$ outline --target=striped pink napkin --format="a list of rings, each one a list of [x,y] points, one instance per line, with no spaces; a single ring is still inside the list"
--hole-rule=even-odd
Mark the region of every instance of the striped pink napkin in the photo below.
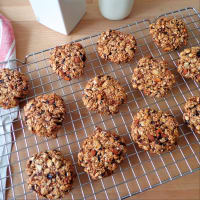
[[[6,61],[8,60],[15,59],[16,57],[15,43],[15,39],[13,29],[11,24],[9,20],[4,17],[4,16],[0,14],[0,62]]]
[[[15,107],[15,108],[5,110],[2,108],[0,108],[0,200],[2,199],[6,199],[5,196],[6,185],[7,173],[7,168],[9,165],[10,156],[12,144],[11,131],[12,123],[15,118],[17,118],[18,112],[19,107]],[[4,61],[16,59],[16,55],[15,40],[13,29],[11,24],[8,19],[7,19],[2,15],[0,13],[0,62],[4,62]],[[5,64],[0,64],[0,68],[4,67],[5,68],[12,68],[16,66],[16,62],[9,62]]]

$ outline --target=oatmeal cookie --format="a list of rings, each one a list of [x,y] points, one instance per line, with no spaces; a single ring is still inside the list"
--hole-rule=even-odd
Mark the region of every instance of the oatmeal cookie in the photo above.
[[[47,151],[38,153],[32,156],[27,162],[26,171],[28,178],[27,182],[28,186],[29,189],[34,191],[41,197],[51,199],[55,199],[62,198],[65,194],[71,190],[73,182],[74,176],[74,174],[72,166],[71,161],[68,160],[64,158],[60,151],[54,150],[50,150],[52,151]]]
[[[124,33],[117,31],[113,30],[109,30],[107,31],[102,33],[99,38],[97,42],[97,49],[100,57],[105,60],[108,60],[115,63],[128,62],[132,60],[135,54],[136,48],[136,41],[133,35]]]
[[[155,23],[153,23],[149,26],[150,30],[150,34],[152,34],[153,39],[155,43],[165,51],[169,51],[176,50],[180,47],[187,44],[188,36],[188,35],[185,23],[181,19],[177,19],[170,17],[161,17],[163,18],[159,18]]]
[[[78,164],[83,167],[84,167],[84,171],[90,175],[93,180],[96,180],[112,174],[113,172],[124,159],[125,154],[127,150],[126,147],[124,138],[123,138],[112,132],[108,131],[103,131],[101,128],[97,127],[93,134],[84,141],[82,147],[81,151],[78,154]]]
[[[83,98],[82,99],[85,106],[90,110],[95,111],[102,114],[114,114],[118,112],[119,112],[119,106],[124,103],[127,97],[125,90],[119,83],[119,82],[110,76],[106,75],[99,75],[89,80],[84,90]]]
[[[169,114],[163,112],[148,108],[147,108],[139,110],[139,111],[134,117],[133,119],[131,135],[135,143],[137,143],[139,147],[147,151],[150,151],[151,153],[155,153],[159,154],[166,151],[172,151],[176,147],[179,134],[178,129],[178,124],[175,119],[174,117]]]
[[[139,89],[139,90],[144,92],[144,94],[152,97],[156,97],[159,98],[165,96],[167,92],[171,89],[175,82],[175,77],[167,67],[169,65],[164,61],[160,60],[150,57],[142,57],[138,62],[137,66],[134,70],[132,77],[132,85],[134,89]]]
[[[65,109],[64,103],[63,99],[59,96],[53,93],[51,94],[46,94],[39,96],[34,99],[30,100],[25,106],[24,109],[24,118],[25,122],[28,127],[29,130],[36,134],[40,136],[43,136],[55,138],[57,136],[57,132],[58,130],[61,126],[64,119]]]
[[[199,82],[200,82],[200,47],[192,47],[184,50],[180,53],[180,57],[178,61],[178,72],[183,76],[186,78],[191,78],[196,81]]]
[[[184,110],[185,108],[185,113],[183,115],[183,119],[188,125],[192,130],[194,130],[195,133],[200,134],[200,97],[198,96],[194,96],[190,98],[189,98],[187,102],[185,103]]]
[[[55,72],[64,79],[70,81],[71,79],[78,78],[83,74],[83,69],[85,65],[86,58],[86,54],[84,49],[80,43],[70,43],[72,44],[68,44],[61,46],[56,47],[51,53],[50,60],[50,65]]]
[[[12,70],[7,68],[2,68],[4,69],[0,69],[0,107],[2,107],[5,109],[13,108],[14,107],[18,105],[19,105],[19,100],[24,97],[28,94],[28,89],[29,87],[27,78],[22,74],[16,70]]]

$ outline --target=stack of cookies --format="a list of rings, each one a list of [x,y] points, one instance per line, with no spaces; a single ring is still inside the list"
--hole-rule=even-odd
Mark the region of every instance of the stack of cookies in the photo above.
[[[27,162],[28,187],[44,198],[55,199],[62,197],[71,190],[75,175],[71,161],[64,158],[60,151],[54,150],[37,153],[32,156]],[[89,174],[94,181],[110,175],[116,170],[120,163],[124,160],[127,149],[125,139],[115,133],[96,127],[93,134],[84,140],[82,147],[78,155],[78,164],[83,167],[85,172]],[[160,110],[148,108],[143,108],[137,112],[133,118],[133,122],[131,128],[131,136],[134,142],[141,148],[152,153],[160,154],[164,152],[171,151],[176,148],[179,135],[177,122],[173,116]],[[24,121],[30,131],[38,136],[56,138],[58,132],[62,125],[66,111],[64,100],[58,94],[53,93],[42,95],[28,101],[24,108]],[[126,103],[127,95],[125,89],[118,80],[109,75],[101,74],[94,77],[87,82],[83,94],[82,100],[87,109],[103,115],[112,115],[118,113],[122,104]],[[134,89],[138,89],[146,95],[150,97],[162,98],[171,90],[175,83],[175,76],[168,68],[168,62],[148,56],[140,59],[133,71],[131,83]],[[113,30],[109,30],[102,33],[97,42],[97,51],[101,59],[118,64],[128,62],[134,59],[137,47],[137,43],[134,35]],[[83,46],[79,43],[72,43],[57,47],[51,52],[50,61],[51,68],[63,79],[67,81],[74,79],[80,78],[84,71],[86,59],[86,52]],[[155,43],[159,47],[168,52],[178,49],[187,43],[188,35],[185,23],[179,19],[163,17],[150,25],[150,32]],[[17,71],[6,69],[0,69],[0,106],[6,109],[19,105],[19,99],[28,94],[28,81],[25,76]],[[200,46],[185,49],[180,53],[180,57],[178,61],[178,71],[183,77],[192,79],[197,82],[200,82]],[[200,97],[199,96],[189,98],[185,105],[183,119],[195,133],[200,134]]]

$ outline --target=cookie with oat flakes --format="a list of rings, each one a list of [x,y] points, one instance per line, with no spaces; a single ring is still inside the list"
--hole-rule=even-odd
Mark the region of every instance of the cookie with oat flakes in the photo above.
[[[64,119],[65,109],[64,102],[62,98],[54,93],[50,93],[52,94],[45,94],[37,97],[29,101],[28,102],[24,107],[24,120],[29,130],[33,132],[35,134],[40,136],[49,137],[55,138],[59,129],[61,126]]]
[[[1,70],[0,68],[0,107],[7,109],[12,108],[19,105],[19,100],[27,95],[28,93],[29,86],[28,81],[25,75],[22,74],[16,70],[14,70],[6,68],[2,68]]]
[[[195,133],[200,134],[200,97],[198,96],[192,96],[194,97],[190,97],[187,101],[184,106],[185,111],[183,115],[183,119],[188,125],[192,130],[194,130]]]
[[[34,155],[27,161],[26,170],[26,171],[28,178],[27,182],[28,186],[29,189],[34,191],[41,197],[51,199],[58,199],[63,197],[67,193],[71,190],[74,178],[74,174],[71,161],[68,160],[64,158],[60,151],[55,150],[51,150],[49,151],[41,152]]]
[[[172,151],[176,147],[179,134],[178,129],[178,124],[173,116],[164,112],[159,110],[159,111],[149,108],[144,108],[146,109],[142,109],[134,116],[133,121],[131,128],[131,135],[134,142],[138,144],[139,147],[147,151],[151,151],[149,152],[154,153],[160,154],[166,151]]]
[[[178,19],[171,17],[161,17],[154,23],[150,24],[149,28],[150,30],[150,34],[152,34],[153,39],[155,43],[165,51],[171,51],[176,50],[182,46],[187,44],[188,36],[187,29],[185,24],[182,19]]]
[[[137,43],[136,45],[136,41],[133,35],[124,33],[119,31],[112,30],[108,30],[108,31],[102,33],[99,38],[97,42],[97,50],[100,57],[105,60],[108,60],[115,63],[128,62],[132,60],[135,54]]]
[[[132,77],[132,85],[134,89],[139,89],[139,90],[144,92],[144,94],[152,97],[156,97],[159,98],[165,96],[170,89],[171,89],[175,82],[175,78],[174,76],[168,68],[168,64],[165,61],[157,59],[150,57],[142,57],[138,62],[137,66],[134,70]]]
[[[78,164],[83,167],[84,167],[84,171],[90,175],[93,180],[101,179],[102,178],[111,175],[118,166],[124,159],[125,154],[127,150],[126,147],[124,138],[119,136],[116,134],[112,132],[108,131],[103,131],[101,128],[97,127],[93,134],[86,139],[85,140],[79,153],[78,154]]]
[[[55,72],[61,77],[66,80],[70,81],[71,79],[80,78],[80,77],[83,73],[83,71],[85,64],[86,59],[86,55],[85,51],[83,47],[80,43],[72,43],[57,47],[51,52],[50,61],[50,65]]]
[[[180,57],[178,61],[178,67],[177,69],[180,74],[186,78],[191,78],[196,81],[199,82],[200,82],[200,47],[196,46],[198,47],[193,47],[185,49],[180,53]]]
[[[95,111],[102,114],[114,114],[119,112],[119,106],[124,103],[127,97],[125,90],[119,83],[119,82],[112,77],[108,75],[99,75],[89,80],[84,90],[83,98],[82,99],[85,106],[90,110]]]

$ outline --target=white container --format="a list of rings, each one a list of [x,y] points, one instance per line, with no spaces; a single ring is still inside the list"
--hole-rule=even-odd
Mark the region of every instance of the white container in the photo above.
[[[134,2],[134,0],[99,0],[99,8],[102,15],[106,18],[112,20],[119,20],[123,19],[129,15],[132,9]]]
[[[46,26],[56,31],[66,35],[70,33],[78,23],[85,13],[86,11],[86,4],[85,0],[30,0],[31,5],[35,14],[37,21]]]

